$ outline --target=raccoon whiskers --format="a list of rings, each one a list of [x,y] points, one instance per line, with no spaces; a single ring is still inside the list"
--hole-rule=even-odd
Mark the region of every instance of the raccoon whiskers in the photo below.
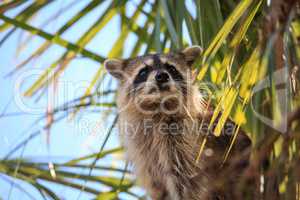
[[[127,96],[132,95],[133,95],[137,92],[138,92],[144,88],[140,86],[140,87],[135,88],[131,88],[127,93]]]
[[[187,115],[192,121],[194,124],[195,121],[187,107],[183,104],[183,107]]]

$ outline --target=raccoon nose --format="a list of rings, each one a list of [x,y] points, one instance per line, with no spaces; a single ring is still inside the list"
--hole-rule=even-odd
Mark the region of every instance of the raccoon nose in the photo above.
[[[157,83],[162,84],[168,82],[170,79],[168,73],[164,72],[158,72],[155,77],[155,78],[157,82]]]

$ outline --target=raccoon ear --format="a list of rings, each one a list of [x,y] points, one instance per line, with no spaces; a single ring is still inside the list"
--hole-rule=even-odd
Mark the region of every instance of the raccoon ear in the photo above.
[[[124,66],[123,60],[117,59],[107,59],[104,61],[104,65],[107,71],[113,76],[118,79],[122,79],[123,77],[122,73],[123,75],[124,71],[123,73],[123,64]]]
[[[189,65],[192,65],[197,58],[202,52],[202,48],[199,46],[193,46],[185,48],[182,52],[185,57],[185,59]]]

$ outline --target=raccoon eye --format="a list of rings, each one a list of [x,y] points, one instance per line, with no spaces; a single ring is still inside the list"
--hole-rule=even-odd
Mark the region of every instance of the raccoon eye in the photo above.
[[[138,76],[143,77],[147,75],[148,71],[148,69],[147,68],[143,68],[139,73]]]
[[[166,65],[167,70],[171,73],[176,73],[177,71],[175,67],[171,65],[167,64]]]
[[[174,66],[167,63],[165,65],[166,70],[170,73],[170,74],[175,81],[182,81],[183,79],[182,75],[181,74]]]
[[[149,73],[150,71],[149,67],[145,67],[141,69],[136,77],[134,81],[134,84],[137,85],[141,83],[146,81]]]

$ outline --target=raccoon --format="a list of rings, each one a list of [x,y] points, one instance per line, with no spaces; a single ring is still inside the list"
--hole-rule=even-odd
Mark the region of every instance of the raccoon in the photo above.
[[[230,145],[235,128],[235,124],[228,120],[223,129],[221,136],[217,137],[214,134],[214,127],[208,128],[212,113],[197,86],[193,83],[194,77],[192,65],[201,53],[201,46],[192,46],[181,51],[164,54],[153,54],[127,59],[109,59],[104,62],[105,67],[110,74],[119,80],[119,84],[117,96],[117,106],[119,111],[118,126],[121,138],[129,160],[133,164],[137,178],[153,200],[195,200],[218,199],[236,199],[233,189],[238,182],[238,177],[248,164],[249,152],[251,145],[251,139],[241,130],[237,135],[229,157],[224,165],[224,155]],[[233,167],[230,163],[233,159],[242,154],[243,153]],[[199,152],[205,139],[206,142],[199,159]]]

